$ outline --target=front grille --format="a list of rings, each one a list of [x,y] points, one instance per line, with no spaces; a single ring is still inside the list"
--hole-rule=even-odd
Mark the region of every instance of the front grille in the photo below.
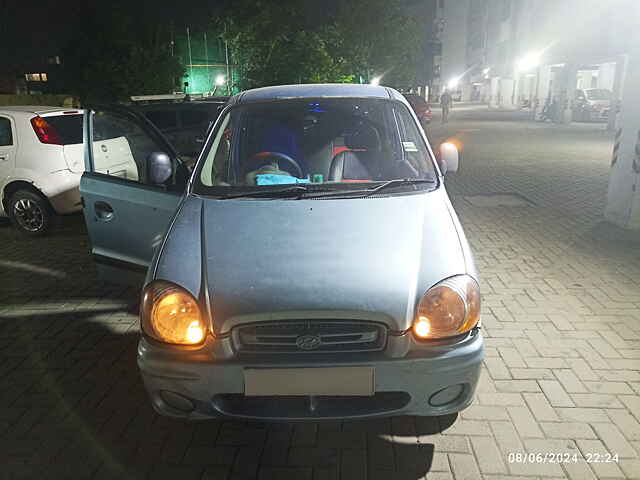
[[[379,415],[389,415],[404,409],[411,402],[411,396],[406,392],[378,392],[371,396],[322,396],[314,397],[313,407],[308,396],[263,396],[249,397],[242,394],[222,394],[214,396],[212,400],[213,407],[219,412],[229,417],[252,418],[263,420],[302,420],[316,418],[332,419],[349,418],[357,419]]]
[[[240,326],[233,329],[232,336],[235,348],[241,353],[318,353],[341,352],[367,352],[383,350],[386,342],[386,327],[375,322],[344,320],[313,320],[299,321],[284,320],[249,324]]]

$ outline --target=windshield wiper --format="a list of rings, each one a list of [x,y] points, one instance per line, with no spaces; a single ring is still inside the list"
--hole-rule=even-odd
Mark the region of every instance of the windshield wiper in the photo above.
[[[394,179],[385,182],[372,188],[367,189],[349,190],[337,190],[318,195],[305,195],[304,198],[321,198],[347,196],[359,196],[366,197],[377,193],[382,190],[392,187],[405,185],[431,184],[436,183],[436,179]]]
[[[274,197],[275,198],[291,198],[302,199],[305,193],[322,192],[328,192],[332,190],[325,188],[317,188],[317,184],[310,184],[314,186],[310,189],[308,184],[296,184],[285,188],[275,189],[262,188],[257,190],[251,190],[243,192],[232,193],[220,196],[219,199],[230,199],[247,197],[252,198]]]
[[[220,199],[249,198],[261,198],[265,197],[282,198],[295,198],[299,199],[308,198],[323,198],[347,196],[370,196],[384,189],[403,185],[432,184],[437,181],[434,179],[393,179],[369,189],[343,190],[338,190],[325,188],[321,189],[315,188],[309,189],[307,184],[296,184],[285,188],[277,189],[263,189],[232,193],[219,197]]]
[[[432,184],[436,183],[436,179],[393,179],[375,187],[369,190],[369,195],[374,194],[382,190],[392,187],[400,185],[409,185],[428,184]]]
[[[286,188],[278,189],[261,189],[227,194],[220,197],[222,199],[230,199],[248,197],[269,197],[271,196],[279,198],[288,197],[298,197],[309,191],[306,185],[298,184]]]

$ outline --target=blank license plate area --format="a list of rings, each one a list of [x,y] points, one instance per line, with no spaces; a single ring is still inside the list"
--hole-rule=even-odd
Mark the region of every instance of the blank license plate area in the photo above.
[[[334,396],[370,396],[374,394],[374,367],[333,367],[329,368],[301,368],[279,369],[244,369],[245,396],[306,396],[311,395]]]

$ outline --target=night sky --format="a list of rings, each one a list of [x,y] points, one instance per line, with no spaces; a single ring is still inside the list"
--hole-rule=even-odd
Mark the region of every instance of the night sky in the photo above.
[[[45,2],[26,0],[0,0],[0,43],[3,47],[0,51],[0,65],[15,67],[25,66],[44,57],[56,55],[69,40],[89,9],[105,8],[116,3],[130,4],[134,1],[136,9],[141,8],[149,21],[168,22],[173,21],[175,25],[189,25],[195,29],[201,28],[208,23],[228,0],[190,0],[186,1],[140,0],[56,0]]]

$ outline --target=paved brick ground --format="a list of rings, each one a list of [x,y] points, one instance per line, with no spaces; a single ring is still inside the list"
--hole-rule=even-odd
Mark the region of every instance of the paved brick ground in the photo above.
[[[514,121],[514,114],[470,110],[454,112],[451,124],[429,128],[434,141],[456,135],[466,144],[463,171],[448,180],[449,189],[473,247],[482,276],[484,333],[487,339],[486,366],[475,404],[460,415],[438,419],[406,417],[359,423],[277,424],[222,422],[185,424],[155,416],[148,404],[134,363],[137,334],[135,291],[97,283],[80,217],[67,218],[62,230],[51,237],[26,241],[5,225],[0,228],[0,478],[307,479],[428,479],[585,478],[640,478],[640,238],[601,223],[611,142],[598,124],[559,127]],[[517,207],[480,207],[469,202],[468,195],[514,192],[534,203]],[[576,453],[578,463],[510,463],[509,453]],[[618,462],[603,463],[606,453],[618,454]]]

